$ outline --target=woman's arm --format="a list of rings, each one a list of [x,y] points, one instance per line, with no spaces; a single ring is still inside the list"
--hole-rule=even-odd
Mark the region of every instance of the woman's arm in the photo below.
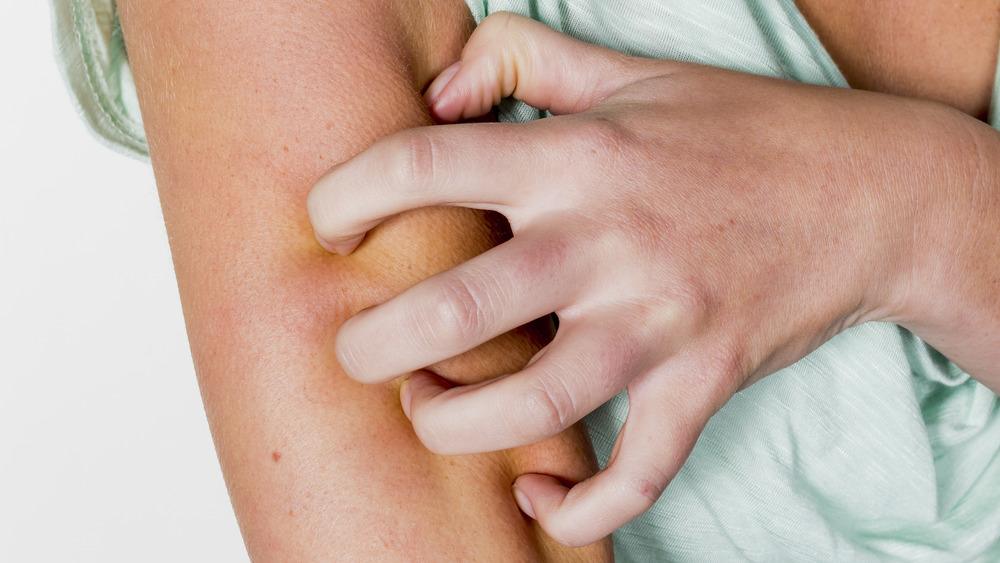
[[[317,245],[305,209],[305,193],[322,172],[390,132],[430,121],[417,91],[457,54],[472,25],[460,0],[402,3],[340,1],[218,2],[122,0],[119,7],[141,103],[199,382],[227,484],[251,558],[260,561],[364,559],[532,560],[542,554],[556,558],[607,558],[608,541],[574,551],[556,545],[518,512],[509,487],[522,472],[544,472],[579,482],[596,469],[584,435],[578,427],[535,446],[486,455],[451,457],[434,456],[420,444],[400,409],[397,383],[366,387],[345,378],[331,350],[338,325],[353,313],[380,302],[422,278],[452,266],[503,240],[503,230],[478,211],[430,209],[408,214],[378,229],[349,259],[330,255]],[[545,342],[543,325],[498,340],[437,371],[467,383],[517,369]]]
[[[905,325],[995,391],[1000,391],[1000,296],[998,292],[1000,211],[1000,134],[963,113],[936,103],[847,89],[812,86],[675,61],[633,58],[567,37],[535,21],[512,14],[492,14],[481,23],[463,51],[461,64],[444,71],[426,93],[435,116],[446,122],[475,118],[509,95],[556,116],[527,124],[469,124],[419,128],[375,144],[322,178],[310,193],[310,214],[324,245],[348,254],[357,236],[406,209],[447,204],[501,210],[515,229],[512,240],[343,323],[336,350],[348,375],[376,384],[453,355],[545,311],[559,314],[559,333],[540,358],[520,372],[484,385],[452,389],[419,374],[412,377],[403,401],[421,441],[437,453],[472,453],[514,447],[556,435],[625,387],[629,414],[603,472],[571,488],[544,475],[522,475],[517,483],[522,508],[567,545],[583,545],[612,531],[651,507],[686,460],[706,423],[738,389],[799,360],[847,328],[878,319]],[[412,318],[430,319],[427,295],[453,296],[453,306],[474,321],[456,339],[447,322],[414,324]],[[411,160],[415,151],[424,159],[391,185],[383,173]],[[373,346],[374,334],[396,334],[388,346]],[[379,188],[346,191],[344,185]],[[507,172],[504,162],[521,163]]]

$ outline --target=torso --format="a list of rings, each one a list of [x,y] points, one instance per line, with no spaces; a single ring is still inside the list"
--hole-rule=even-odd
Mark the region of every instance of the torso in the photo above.
[[[845,76],[852,87],[933,100],[947,104],[973,116],[984,117],[989,107],[1000,41],[1000,0],[962,0],[951,2],[920,0],[796,0],[797,5]]]

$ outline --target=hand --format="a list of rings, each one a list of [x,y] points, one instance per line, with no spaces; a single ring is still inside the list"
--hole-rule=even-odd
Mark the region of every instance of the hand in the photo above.
[[[423,206],[456,205],[500,211],[511,221],[512,240],[348,320],[337,335],[336,355],[347,373],[364,383],[385,381],[458,354],[512,328],[555,311],[561,320],[556,338],[524,370],[483,384],[455,387],[425,372],[413,376],[402,392],[402,402],[420,439],[434,452],[456,454],[502,449],[543,440],[576,422],[620,390],[627,387],[631,410],[605,471],[569,489],[551,476],[523,475],[514,486],[520,506],[554,538],[569,545],[583,545],[613,531],[651,506],[683,463],[708,419],[741,387],[798,360],[843,329],[866,321],[901,316],[914,271],[922,269],[913,247],[925,237],[933,192],[950,178],[944,155],[969,147],[922,134],[921,128],[951,111],[936,105],[870,93],[804,85],[689,64],[633,58],[572,40],[528,19],[494,14],[479,25],[458,62],[431,84],[426,97],[438,119],[447,122],[481,116],[508,94],[558,116],[525,124],[463,124],[414,129],[386,138],[323,176],[309,196],[309,212],[319,240],[329,251],[351,253],[369,229],[396,213]]]

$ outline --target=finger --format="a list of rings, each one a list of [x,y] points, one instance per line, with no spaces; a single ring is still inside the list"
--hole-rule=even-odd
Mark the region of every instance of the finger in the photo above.
[[[366,383],[382,382],[458,355],[510,330],[564,307],[574,296],[573,289],[581,286],[576,280],[581,276],[583,257],[568,251],[564,236],[543,229],[525,231],[507,242],[456,267],[421,282],[382,305],[360,312],[342,325],[337,335],[335,349],[340,364],[349,376]]]
[[[414,376],[410,382],[409,412],[415,432],[427,448],[439,454],[464,454],[498,450],[535,443],[555,435],[569,427],[615,394],[641,369],[643,358],[637,356],[635,346],[622,337],[622,327],[602,319],[598,322],[563,323],[549,349],[534,363],[520,372],[485,383],[448,389],[432,378]]]
[[[540,475],[523,475],[515,481],[517,499],[524,512],[537,520],[545,531],[559,542],[571,546],[586,545],[608,535],[652,507],[686,460],[709,419],[735,391],[735,385],[701,385],[696,383],[707,379],[704,375],[672,373],[692,366],[692,362],[679,361],[667,369],[654,370],[641,376],[629,390],[630,410],[606,468],[591,478],[570,488],[550,476]]]
[[[397,133],[379,141],[352,159],[330,169],[311,189],[307,200],[309,216],[318,240],[326,249],[347,255],[358,245],[366,232],[385,219],[409,209],[442,205],[457,205],[504,212],[510,206],[525,203],[523,197],[542,186],[552,186],[569,164],[547,160],[545,146],[560,142],[551,127],[523,124],[478,123],[441,127],[423,127]]]
[[[557,114],[577,113],[588,109],[616,91],[637,81],[667,72],[674,63],[629,57],[613,50],[585,43],[558,32],[536,21],[516,14],[501,12],[489,16],[480,23],[463,50],[461,60],[441,73],[426,90],[425,99],[439,121],[452,122],[484,115],[505,97],[512,96],[539,109],[548,109]]]

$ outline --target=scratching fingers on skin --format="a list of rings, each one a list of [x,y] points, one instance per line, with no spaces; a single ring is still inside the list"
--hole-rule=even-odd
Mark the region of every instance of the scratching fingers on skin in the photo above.
[[[507,242],[447,271],[419,283],[383,304],[359,313],[344,323],[337,334],[335,348],[338,360],[349,376],[366,383],[382,382],[458,355],[508,331],[561,308],[575,296],[569,288],[579,288],[584,262],[578,254],[567,252],[563,236],[544,230],[529,229]]]
[[[379,141],[355,157],[330,169],[311,189],[307,203],[310,219],[321,246],[333,252],[349,254],[361,243],[366,232],[390,216],[418,207],[453,205],[500,211],[513,223],[518,219],[508,212],[538,208],[527,196],[564,183],[566,174],[549,156],[561,144],[555,137],[560,128],[544,123],[519,125],[486,123],[446,127],[423,127],[400,132]],[[465,49],[462,62],[446,70],[429,88],[427,96],[434,99],[432,110],[444,121],[485,114],[503,97],[511,94],[533,105],[560,113],[582,112],[623,86],[670,70],[670,62],[635,59],[572,39],[529,19],[511,14],[498,14],[485,19]]]
[[[428,88],[425,98],[437,119],[450,122],[482,116],[506,97],[512,96],[539,109],[548,109],[557,114],[579,113],[588,109],[622,87],[665,71],[670,64],[632,58],[609,49],[588,44],[565,35],[529,18],[510,13],[500,12],[485,18],[473,34],[463,51],[461,60],[444,71]]]
[[[499,450],[535,443],[555,435],[569,427],[611,397],[629,381],[639,365],[631,351],[607,345],[615,340],[614,329],[603,323],[588,323],[569,327],[562,325],[556,339],[536,362],[520,372],[481,384],[451,388],[424,376],[413,376],[410,381],[408,410],[416,433],[427,448],[437,453],[455,455]]]
[[[630,385],[630,410],[606,468],[591,478],[571,487],[550,476],[531,474],[520,476],[515,483],[515,497],[524,512],[537,520],[545,531],[559,542],[569,546],[582,546],[601,539],[651,508],[686,461],[700,433],[724,399],[719,398],[720,388],[708,387],[691,392],[672,389],[672,385],[682,384],[686,377],[672,377],[661,369],[645,374],[636,380],[639,385],[648,388],[634,394]]]
[[[317,238],[326,249],[346,255],[356,248],[367,231],[386,219],[407,210],[438,205],[458,205],[507,213],[511,205],[521,209],[532,209],[532,196],[551,185],[562,176],[560,167],[546,162],[546,147],[559,143],[554,130],[543,123],[519,124],[481,123],[440,127],[422,127],[399,132],[379,141],[352,159],[330,169],[311,189],[307,202],[309,215]]]

